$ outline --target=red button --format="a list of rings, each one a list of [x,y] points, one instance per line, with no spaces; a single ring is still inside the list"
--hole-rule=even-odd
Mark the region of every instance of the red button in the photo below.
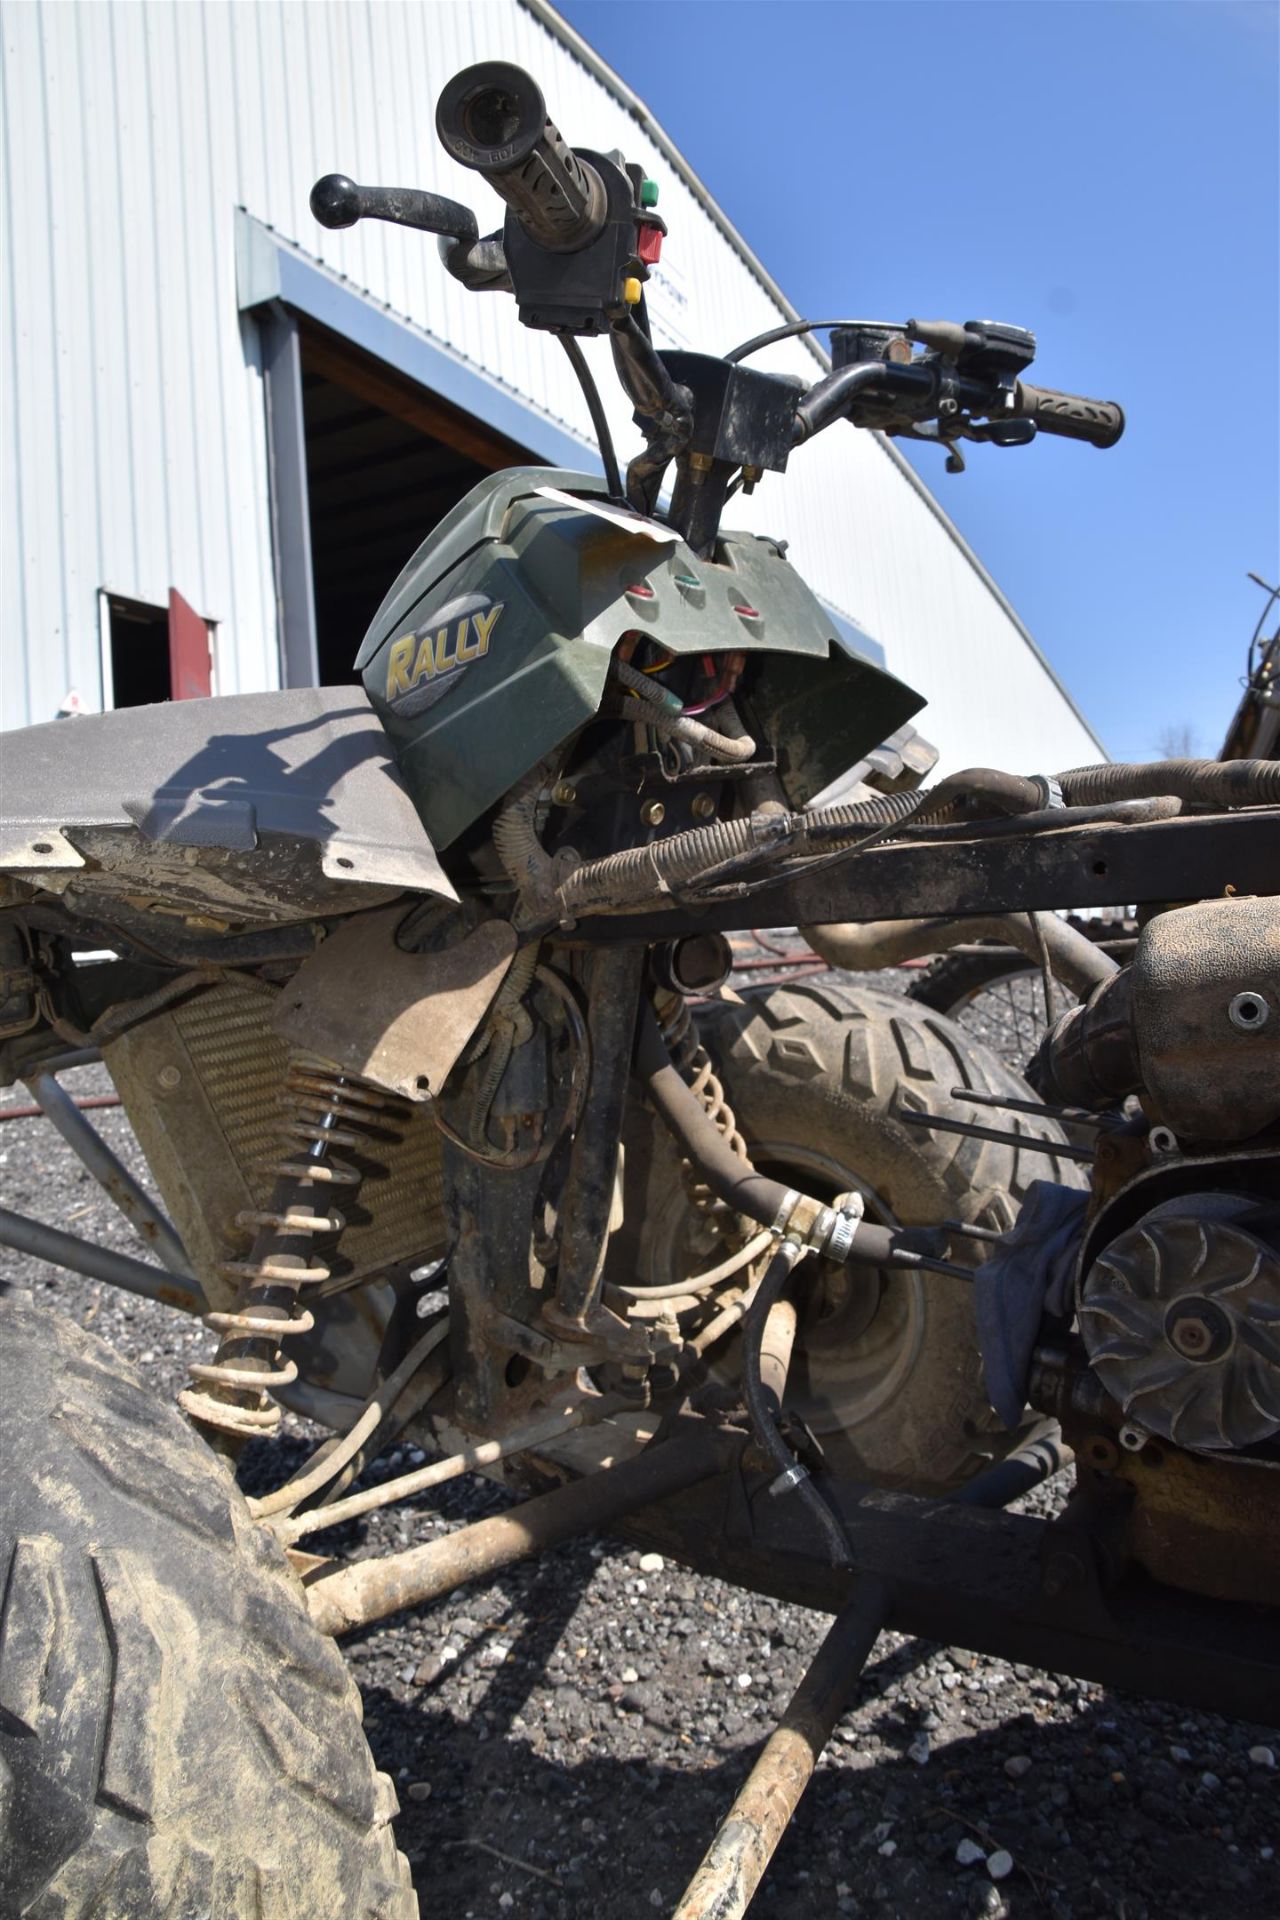
[[[644,264],[656,264],[660,259],[663,236],[663,230],[655,225],[643,224],[639,227],[638,259]]]

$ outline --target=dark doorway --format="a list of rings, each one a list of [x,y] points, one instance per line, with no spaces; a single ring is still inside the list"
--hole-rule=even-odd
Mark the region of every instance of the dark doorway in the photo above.
[[[170,699],[170,673],[168,609],[113,596],[108,597],[110,659],[113,707],[120,708],[156,704]]]
[[[171,589],[166,607],[106,594],[112,707],[121,708],[163,703],[171,699],[207,697],[211,691],[211,626],[176,589]]]
[[[534,456],[333,335],[302,321],[299,326],[305,456],[309,509],[318,673],[320,684],[339,684],[354,678],[353,665],[363,634],[396,575],[430,531],[485,474]]]

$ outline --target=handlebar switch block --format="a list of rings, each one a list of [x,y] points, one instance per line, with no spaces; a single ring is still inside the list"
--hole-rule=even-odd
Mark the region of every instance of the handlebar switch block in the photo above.
[[[622,284],[631,276],[648,277],[639,252],[638,218],[632,179],[611,157],[578,148],[578,158],[588,163],[601,185],[605,203],[601,227],[596,237],[579,250],[552,252],[531,235],[517,213],[509,211],[505,220],[503,244],[522,323],[533,328],[591,336],[609,331],[610,316],[623,302]]]

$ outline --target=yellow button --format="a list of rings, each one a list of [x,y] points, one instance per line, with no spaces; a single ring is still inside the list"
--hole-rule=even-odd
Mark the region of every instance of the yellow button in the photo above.
[[[624,280],[622,292],[625,303],[629,305],[638,304],[642,296],[642,283],[637,277],[631,276]]]

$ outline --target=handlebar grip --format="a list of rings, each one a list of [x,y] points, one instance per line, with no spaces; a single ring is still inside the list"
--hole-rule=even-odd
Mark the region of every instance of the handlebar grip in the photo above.
[[[1054,390],[1041,388],[1018,381],[1015,414],[1034,421],[1040,431],[1090,443],[1103,449],[1113,446],[1124,432],[1125,416],[1119,405],[1113,402],[1099,401]]]
[[[607,221],[607,192],[595,168],[578,157],[548,117],[541,89],[525,70],[504,62],[482,62],[455,75],[443,89],[436,108],[436,132],[447,152],[462,165],[481,173],[508,204],[533,242],[550,251],[567,253],[581,251],[597,238]]]

